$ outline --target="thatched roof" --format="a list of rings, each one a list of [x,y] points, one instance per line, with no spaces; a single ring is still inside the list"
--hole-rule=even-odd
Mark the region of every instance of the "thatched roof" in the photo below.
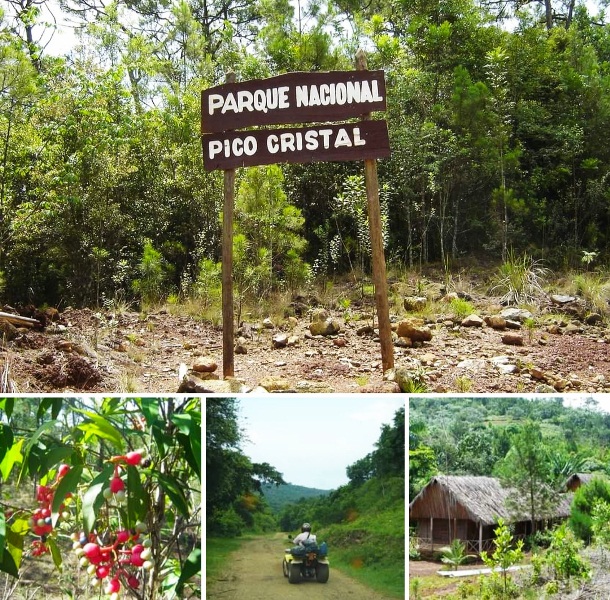
[[[526,521],[530,518],[525,514],[516,518],[506,506],[508,497],[514,497],[516,493],[514,489],[502,487],[498,479],[491,477],[465,476],[435,476],[430,481],[412,501],[409,506],[411,519],[433,518],[455,518],[471,520],[486,525],[494,525],[500,517],[508,522]],[[546,515],[546,518],[569,517],[572,494],[561,494],[559,503],[552,515]]]
[[[589,483],[595,478],[605,478],[605,473],[576,473],[570,476],[566,482],[566,489],[574,490],[581,486]]]

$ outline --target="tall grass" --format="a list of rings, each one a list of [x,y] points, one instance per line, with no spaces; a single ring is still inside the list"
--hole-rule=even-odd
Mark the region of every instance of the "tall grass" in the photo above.
[[[586,272],[575,274],[572,278],[572,284],[570,288],[570,292],[578,295],[585,299],[592,309],[606,315],[609,311],[610,289],[610,282],[607,277],[599,273]]]
[[[540,261],[533,258],[526,253],[519,257],[511,249],[507,258],[500,266],[492,283],[491,292],[500,296],[500,302],[504,304],[523,304],[532,303],[544,294],[543,283],[549,272]]]

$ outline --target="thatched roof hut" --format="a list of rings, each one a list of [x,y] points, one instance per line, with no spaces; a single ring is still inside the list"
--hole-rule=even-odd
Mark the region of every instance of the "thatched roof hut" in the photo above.
[[[516,490],[501,486],[499,479],[488,477],[461,476],[435,476],[430,481],[412,501],[409,506],[409,519],[417,522],[418,536],[432,545],[448,545],[456,538],[466,542],[470,549],[479,552],[492,546],[494,536],[493,532],[499,518],[513,524],[516,536],[524,536],[531,532],[528,514],[517,515],[509,510],[507,500],[516,495]],[[541,516],[544,520],[566,518],[570,515],[571,494],[561,494],[557,505],[550,514]]]

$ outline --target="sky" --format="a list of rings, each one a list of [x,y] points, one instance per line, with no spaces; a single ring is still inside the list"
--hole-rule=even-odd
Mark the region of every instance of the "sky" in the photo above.
[[[238,419],[245,438],[240,447],[253,462],[267,462],[281,472],[285,481],[292,484],[323,489],[334,489],[347,483],[346,468],[374,450],[383,424],[392,424],[395,412],[406,403],[403,395],[352,395],[346,396],[275,395],[260,397],[240,397]]]

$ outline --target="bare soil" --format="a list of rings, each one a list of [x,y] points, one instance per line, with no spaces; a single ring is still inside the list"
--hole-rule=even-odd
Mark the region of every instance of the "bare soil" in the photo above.
[[[19,329],[11,340],[0,344],[0,389],[5,392],[26,393],[56,392],[67,393],[83,391],[102,393],[174,393],[179,391],[179,373],[190,369],[199,357],[210,357],[218,366],[211,378],[222,379],[222,328],[189,316],[176,316],[164,310],[143,316],[135,311],[119,314],[82,309],[66,309],[43,329]],[[505,332],[487,327],[465,327],[440,315],[428,319],[433,335],[432,340],[414,347],[394,347],[395,366],[424,383],[426,393],[487,393],[610,392],[610,331],[605,323],[590,325],[572,317],[558,318],[559,325],[546,322],[529,331],[519,330],[524,345],[508,345],[501,340]],[[395,383],[384,381],[379,340],[375,331],[363,332],[363,327],[372,325],[373,307],[362,307],[329,311],[341,324],[341,332],[331,336],[311,336],[308,329],[311,318],[307,311],[293,320],[282,319],[267,330],[259,322],[247,325],[246,354],[235,354],[235,377],[238,383],[230,387],[231,393],[255,390],[262,382],[269,391],[286,391],[331,393],[395,392],[400,390]],[[272,339],[279,331],[297,337],[297,345],[274,349]],[[218,381],[185,391],[209,392],[220,391]],[[392,315],[394,324],[406,316]],[[269,377],[281,380],[269,386]],[[508,373],[502,361],[512,368]],[[478,314],[487,314],[483,307]]]
[[[388,597],[373,591],[360,583],[333,569],[331,556],[330,576],[327,583],[321,584],[315,581],[308,581],[297,584],[289,584],[282,571],[282,562],[285,541],[281,533],[271,538],[260,538],[246,541],[240,550],[231,556],[227,570],[214,581],[207,584],[206,595],[207,600],[342,600],[348,598],[352,600],[388,600]]]

